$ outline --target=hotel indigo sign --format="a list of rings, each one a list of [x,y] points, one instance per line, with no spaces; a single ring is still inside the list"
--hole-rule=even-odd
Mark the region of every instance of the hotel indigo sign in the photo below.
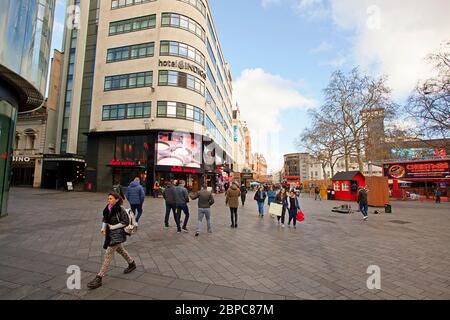
[[[159,67],[166,67],[177,68],[181,70],[187,70],[192,72],[200,76],[205,80],[206,80],[207,76],[205,72],[200,68],[195,65],[191,64],[191,63],[180,60],[181,61],[173,61],[167,60],[165,61],[159,60]]]

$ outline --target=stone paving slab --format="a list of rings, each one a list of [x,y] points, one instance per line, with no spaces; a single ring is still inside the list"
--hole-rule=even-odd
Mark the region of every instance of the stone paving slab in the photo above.
[[[267,215],[258,219],[257,208],[250,193],[246,206],[239,209],[239,229],[230,229],[229,210],[225,207],[223,195],[218,195],[213,210],[213,233],[193,237],[196,226],[196,202],[189,203],[191,214],[188,226],[190,233],[177,234],[172,216],[170,229],[163,229],[164,203],[162,199],[146,198],[139,233],[128,240],[125,246],[138,264],[137,271],[125,276],[122,271],[127,265],[120,256],[115,256],[103,287],[93,291],[86,290],[86,285],[100,268],[103,252],[101,235],[99,231],[102,211],[105,204],[105,194],[59,192],[35,189],[14,188],[10,194],[10,215],[0,220],[0,299],[253,299],[450,299],[450,203],[392,202],[393,213],[374,215],[371,207],[369,221],[363,222],[359,213],[347,215],[332,213],[331,208],[342,203],[331,201],[317,201],[305,196],[300,200],[307,219],[295,229],[278,227],[276,220]],[[382,290],[370,290],[366,288],[367,268],[371,264],[380,266],[382,274]],[[82,271],[82,290],[68,290],[66,268],[71,265],[78,265]]]

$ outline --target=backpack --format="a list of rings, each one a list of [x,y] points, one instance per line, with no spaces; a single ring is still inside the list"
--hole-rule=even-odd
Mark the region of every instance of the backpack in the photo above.
[[[138,224],[135,218],[135,216],[132,210],[130,209],[125,209],[126,214],[127,213],[129,220],[128,227],[127,225],[124,229],[125,233],[129,236],[131,236],[137,233],[138,228]]]

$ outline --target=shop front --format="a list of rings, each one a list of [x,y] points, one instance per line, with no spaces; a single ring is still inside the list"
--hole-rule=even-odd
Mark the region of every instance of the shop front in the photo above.
[[[33,187],[35,178],[35,171],[36,159],[29,157],[14,156],[12,160],[12,173],[11,184],[12,186],[29,187]]]
[[[437,160],[430,160],[403,162],[394,162],[383,164],[384,174],[389,180],[391,197],[404,199],[408,198],[429,199],[434,198],[435,191],[439,190],[443,198],[448,201],[450,180],[450,159],[441,159]],[[413,195],[412,197],[408,195]]]

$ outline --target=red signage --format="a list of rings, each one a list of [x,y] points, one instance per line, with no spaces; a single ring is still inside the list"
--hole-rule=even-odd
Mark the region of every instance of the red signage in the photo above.
[[[442,178],[450,179],[450,161],[447,160],[443,161],[434,161],[420,162],[402,163],[388,164],[384,165],[384,174],[391,179],[444,179]]]
[[[199,170],[190,168],[184,168],[180,166],[173,166],[170,171],[174,173],[186,173],[195,174],[199,174],[200,172]]]
[[[111,166],[136,166],[137,164],[136,162],[132,161],[125,161],[115,160],[111,160],[110,163]]]
[[[1,158],[5,160],[7,159],[7,153],[3,153],[0,155],[0,159]]]

